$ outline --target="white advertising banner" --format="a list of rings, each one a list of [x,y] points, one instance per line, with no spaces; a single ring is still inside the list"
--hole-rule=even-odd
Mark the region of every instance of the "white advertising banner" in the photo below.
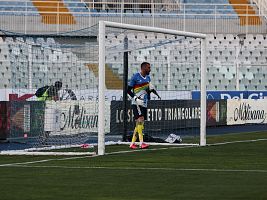
[[[60,101],[56,102],[50,101],[52,102],[46,102],[44,130],[50,132],[49,135],[72,135],[82,133],[98,133],[98,103],[95,101]],[[106,133],[110,132],[110,102],[106,101],[105,108],[105,131]]]
[[[260,124],[267,123],[267,99],[256,99],[258,100],[252,99],[238,99],[240,100],[232,99],[228,99],[227,102],[227,125],[249,124]]]

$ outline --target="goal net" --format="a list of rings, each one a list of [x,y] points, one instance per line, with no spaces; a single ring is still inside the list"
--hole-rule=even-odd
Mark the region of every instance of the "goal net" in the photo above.
[[[99,132],[98,153],[103,155],[105,151],[104,138],[107,133],[104,130],[105,125],[104,114],[107,109],[105,106],[105,95],[110,92],[113,98],[111,102],[110,109],[110,134],[119,134],[123,135],[123,139],[128,145],[131,139],[135,125],[134,113],[127,91],[127,87],[133,74],[140,72],[140,64],[148,61],[151,65],[150,79],[160,97],[159,99],[156,95],[151,94],[147,109],[147,118],[144,124],[144,140],[149,143],[158,145],[179,143],[191,145],[205,145],[206,114],[205,85],[206,72],[205,65],[205,35],[151,27],[147,27],[109,22],[100,22],[99,27]],[[201,90],[201,96],[200,100],[191,100],[191,90]],[[117,90],[116,94],[108,88],[110,87]],[[107,69],[112,70],[109,74]]]
[[[147,109],[147,118],[144,124],[144,141],[149,144],[166,145],[206,145],[206,126],[205,71],[205,35],[158,28],[108,22],[101,21],[98,26],[59,35],[38,37],[25,35],[7,36],[3,44],[6,54],[6,61],[11,69],[7,72],[9,79],[6,85],[10,89],[9,108],[10,129],[8,135],[8,141],[17,143],[14,149],[38,153],[51,149],[62,149],[72,152],[90,154],[94,154],[94,149],[83,151],[73,149],[74,147],[85,148],[98,145],[97,151],[99,155],[105,154],[105,142],[112,141],[108,144],[120,143],[128,145],[131,140],[135,124],[131,103],[131,99],[127,94],[127,87],[134,73],[140,72],[140,66],[142,62],[149,62],[151,66],[150,79],[161,99],[151,93]],[[191,90],[201,90],[201,100],[191,100]],[[51,154],[55,155],[54,150]]]
[[[10,125],[7,136],[8,145],[6,150],[15,150],[1,153],[15,154],[28,152],[30,154],[48,154],[57,155],[94,154],[93,144],[97,144],[98,120],[98,77],[95,70],[89,67],[93,64],[96,65],[98,56],[97,33],[94,28],[58,35],[45,35],[41,36],[29,35],[19,35],[12,33],[6,33],[6,37],[0,47],[5,56],[8,69],[5,75],[8,81],[6,87],[9,94],[9,101],[8,103],[9,111],[7,115]],[[106,113],[107,119],[110,116]]]

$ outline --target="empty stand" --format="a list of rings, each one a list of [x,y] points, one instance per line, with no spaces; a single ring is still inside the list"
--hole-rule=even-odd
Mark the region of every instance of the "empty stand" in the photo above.
[[[42,17],[42,22],[46,24],[76,24],[75,18],[74,17],[62,0],[49,0],[47,1],[34,1],[32,2],[33,4],[37,9],[39,13]]]
[[[242,26],[251,25],[261,25],[262,22],[260,18],[256,13],[256,12],[252,6],[250,5],[250,1],[246,0],[229,0],[229,1],[232,5],[234,9],[238,15],[239,19],[240,19],[240,23]]]
[[[44,81],[48,84],[52,84],[57,79],[63,80],[64,86],[71,88],[83,89],[90,88],[90,83],[97,81],[97,63],[93,64],[81,58],[73,52],[58,48],[58,45],[54,38],[50,37],[46,38],[39,37],[35,38],[30,37],[26,38],[18,37],[0,37],[0,76],[3,80],[0,84],[0,88],[16,88],[20,87],[25,88],[29,87],[29,74],[28,70],[29,62],[32,69],[32,87],[35,88],[41,87]],[[172,45],[167,49],[157,50],[153,57],[149,49],[132,52],[129,68],[131,73],[138,72],[141,61],[148,61],[152,63],[159,63],[158,60],[162,60],[161,64],[153,65],[151,73],[152,79],[155,80],[155,84],[160,83],[159,89],[166,89],[176,90],[183,80],[186,79],[191,88],[184,88],[182,89],[195,90],[199,81],[196,77],[200,74],[199,70],[200,66],[194,65],[195,60],[199,59],[199,52],[189,49],[184,49],[183,54]],[[230,34],[222,35],[208,35],[207,64],[207,89],[219,89],[234,90],[236,83],[236,52],[240,45],[238,36]],[[261,90],[267,87],[267,50],[266,35],[254,34],[256,35],[247,35],[244,39],[245,41],[238,56],[239,66],[239,72],[240,88]],[[123,73],[122,61],[117,58],[121,55],[112,55],[107,60],[106,73],[109,73],[109,77],[115,77],[106,83],[109,89],[117,89],[121,84]],[[162,37],[162,35],[143,34],[129,35],[129,43],[134,38],[142,41],[145,38],[153,39]],[[118,38],[115,34],[106,36],[113,40],[112,46],[116,49],[116,44],[121,44],[122,38]],[[187,67],[184,72],[180,70],[183,63],[187,63]],[[43,47],[41,48],[32,48],[26,43]],[[177,80],[169,86],[167,80]],[[172,61],[169,55],[172,55]],[[118,82],[117,86],[113,84]],[[247,45],[252,43],[255,45]]]

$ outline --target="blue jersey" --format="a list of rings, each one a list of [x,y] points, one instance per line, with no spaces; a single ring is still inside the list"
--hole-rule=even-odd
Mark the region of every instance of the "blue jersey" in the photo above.
[[[148,94],[149,84],[151,80],[149,75],[146,75],[144,78],[140,73],[135,73],[132,77],[129,86],[133,87],[133,91],[134,95],[135,95],[144,101],[145,108],[146,106],[147,108]],[[135,104],[135,101],[132,101],[132,104]]]

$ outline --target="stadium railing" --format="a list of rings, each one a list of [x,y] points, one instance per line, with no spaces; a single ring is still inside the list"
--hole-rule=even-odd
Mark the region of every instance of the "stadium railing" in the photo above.
[[[259,13],[265,17],[267,20],[267,0],[251,0],[257,5],[259,9]]]
[[[1,29],[10,31],[36,34],[51,33],[56,33],[80,29],[95,25],[102,19],[110,21],[127,23],[141,25],[150,25],[158,27],[175,29],[196,32],[210,33],[214,34],[221,33],[263,33],[266,29],[266,23],[257,24],[256,21],[249,24],[249,18],[257,17],[263,20],[264,14],[258,10],[257,4],[244,4],[241,9],[234,9],[231,4],[225,4],[226,1],[219,1],[215,3],[198,3],[191,1],[187,1],[192,3],[180,3],[183,1],[157,1],[157,3],[152,3],[148,1],[141,3],[122,3],[118,1],[109,2],[87,3],[83,1],[68,0],[62,1],[38,1],[0,0],[0,15]],[[255,10],[255,15],[249,12],[250,6]],[[244,14],[236,14],[239,12]],[[243,22],[241,23],[241,16]]]

